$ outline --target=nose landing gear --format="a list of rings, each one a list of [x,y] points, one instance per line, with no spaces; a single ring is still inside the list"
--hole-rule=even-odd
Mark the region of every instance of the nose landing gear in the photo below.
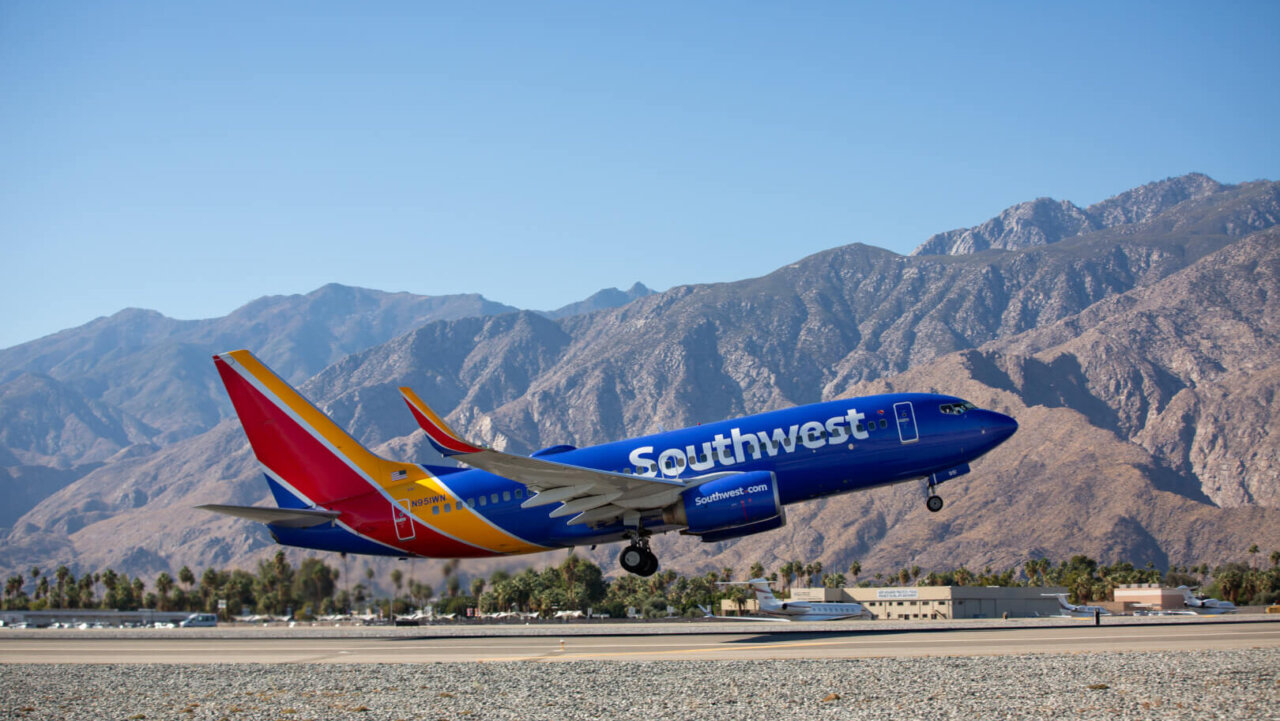
[[[621,566],[630,573],[643,577],[651,576],[659,568],[659,562],[654,553],[650,550],[648,538],[636,535],[631,542],[620,554],[618,559]]]
[[[936,494],[936,488],[938,484],[936,474],[928,479],[925,490],[926,496],[926,507],[931,512],[939,512],[943,507],[944,503],[942,498]]]

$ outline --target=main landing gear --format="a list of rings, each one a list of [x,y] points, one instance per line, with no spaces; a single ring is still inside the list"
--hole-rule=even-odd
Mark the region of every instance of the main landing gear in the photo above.
[[[655,554],[650,550],[648,538],[637,534],[632,538],[631,543],[619,554],[619,563],[627,572],[643,577],[651,576],[659,568],[659,563]]]

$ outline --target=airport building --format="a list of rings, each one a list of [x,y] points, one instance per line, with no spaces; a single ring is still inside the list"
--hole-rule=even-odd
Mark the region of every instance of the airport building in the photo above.
[[[861,604],[877,619],[891,620],[910,619],[940,620],[1015,617],[1053,616],[1059,613],[1058,599],[1043,594],[1067,593],[1066,589],[1058,587],[906,586],[908,587],[792,588],[790,600],[816,602],[856,602]],[[750,615],[758,609],[754,597],[744,604],[743,615]],[[737,613],[737,603],[727,600],[722,602],[722,612]]]
[[[1163,587],[1159,584],[1138,584],[1122,585],[1115,588],[1113,594],[1115,605],[1120,607],[1113,612],[1130,613],[1139,609],[1159,612],[1184,610],[1186,606],[1182,590]]]

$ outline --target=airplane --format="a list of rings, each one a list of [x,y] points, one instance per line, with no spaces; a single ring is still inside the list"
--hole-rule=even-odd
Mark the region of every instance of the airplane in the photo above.
[[[292,620],[292,615],[251,614],[249,615],[237,615],[232,617],[233,621],[244,623],[260,623],[277,622],[282,623]]]
[[[1187,586],[1179,586],[1178,590],[1183,592],[1184,603],[1188,611],[1198,615],[1217,615],[1238,612],[1238,608],[1233,602],[1211,598],[1200,598],[1195,596]]]
[[[747,616],[713,616],[707,607],[699,606],[709,618],[756,621],[821,621],[873,617],[860,603],[842,602],[782,601],[774,596],[766,579],[756,578],[743,582],[718,582],[718,586],[741,585],[749,585],[756,595],[759,611],[770,618]]]
[[[581,448],[559,444],[522,456],[476,445],[461,438],[409,388],[399,389],[410,411],[438,451],[468,468],[437,466],[387,460],[365,448],[246,349],[214,355],[214,363],[265,476],[277,508],[208,504],[197,508],[265,523],[277,543],[319,550],[400,557],[467,558],[522,554],[627,541],[618,558],[623,570],[642,576],[652,575],[660,564],[649,546],[652,535],[675,531],[713,543],[784,527],[787,505],[888,484],[923,480],[928,510],[938,512],[943,504],[936,485],[968,472],[970,463],[1006,441],[1018,429],[1015,419],[945,394],[901,393],[843,399],[795,407]]]
[[[1053,597],[1057,599],[1059,607],[1059,613],[1054,617],[1087,618],[1093,618],[1095,614],[1107,616],[1112,615],[1110,611],[1100,606],[1088,605],[1078,605],[1072,604],[1067,601],[1067,594],[1056,593],[1058,594],[1040,594],[1046,597]]]

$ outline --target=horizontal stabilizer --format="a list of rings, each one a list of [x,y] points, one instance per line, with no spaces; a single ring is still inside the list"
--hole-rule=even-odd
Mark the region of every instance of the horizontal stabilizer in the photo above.
[[[305,528],[319,525],[332,521],[340,516],[340,512],[317,509],[290,509],[212,504],[208,504],[195,507],[199,509],[229,515],[268,524],[272,524],[292,528]]]

